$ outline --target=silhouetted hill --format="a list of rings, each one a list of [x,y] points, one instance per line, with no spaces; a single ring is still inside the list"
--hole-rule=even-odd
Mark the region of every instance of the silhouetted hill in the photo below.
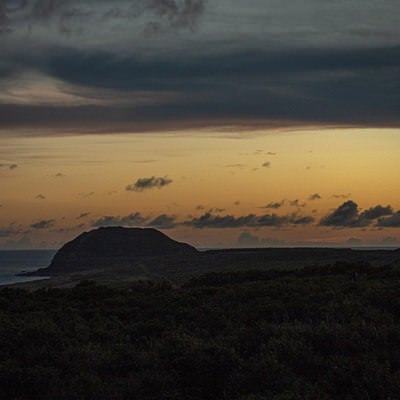
[[[55,255],[49,267],[39,270],[34,274],[41,275],[56,275],[85,270],[115,267],[128,264],[141,258],[164,256],[184,256],[197,254],[197,250],[188,244],[175,241],[159,231],[154,229],[134,228],[112,227],[106,227],[83,233],[71,241],[65,244]]]

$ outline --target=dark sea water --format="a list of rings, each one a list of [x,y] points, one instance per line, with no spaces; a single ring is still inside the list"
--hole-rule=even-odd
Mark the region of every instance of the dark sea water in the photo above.
[[[24,282],[42,279],[44,277],[24,277],[16,276],[16,274],[23,272],[31,272],[43,267],[47,267],[49,264],[56,251],[54,250],[20,250],[16,251],[0,251],[0,285],[5,285],[20,282]]]

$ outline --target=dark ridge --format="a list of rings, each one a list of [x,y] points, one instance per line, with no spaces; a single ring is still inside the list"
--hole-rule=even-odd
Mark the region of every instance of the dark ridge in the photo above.
[[[142,258],[176,255],[181,256],[197,254],[197,250],[193,247],[185,243],[178,242],[170,238],[156,229],[144,228],[103,227],[98,229],[83,233],[71,241],[65,244],[55,255],[49,267],[38,270],[32,275],[54,275],[86,270],[107,268],[127,265],[131,262],[137,261]]]

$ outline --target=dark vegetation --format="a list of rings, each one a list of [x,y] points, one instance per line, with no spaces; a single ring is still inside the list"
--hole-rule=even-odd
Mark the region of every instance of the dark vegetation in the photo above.
[[[42,289],[34,291],[7,288],[0,290],[0,392],[3,399],[161,399],[320,400],[336,399],[341,400],[394,400],[400,397],[400,272],[396,267],[379,267],[362,264],[335,263],[330,266],[308,268],[291,271],[275,270],[208,273],[189,280],[178,288],[165,281],[131,283],[129,288],[117,289],[86,281],[71,289]]]

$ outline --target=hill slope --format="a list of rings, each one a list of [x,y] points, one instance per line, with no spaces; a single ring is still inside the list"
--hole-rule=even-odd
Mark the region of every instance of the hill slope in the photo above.
[[[65,244],[55,255],[49,267],[40,270],[35,274],[42,275],[56,275],[79,271],[112,267],[126,265],[141,258],[175,255],[181,256],[196,254],[197,250],[188,244],[175,241],[164,234],[154,229],[113,227],[106,227],[83,233],[71,241]]]

